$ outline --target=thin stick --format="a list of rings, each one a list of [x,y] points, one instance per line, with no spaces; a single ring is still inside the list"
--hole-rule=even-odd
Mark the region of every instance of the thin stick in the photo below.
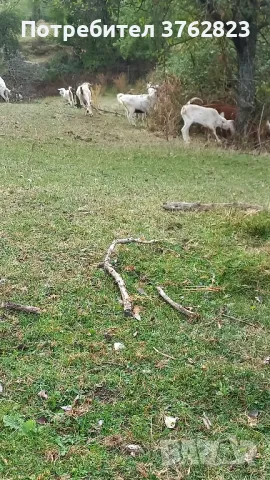
[[[164,204],[163,205],[163,209],[171,211],[195,211],[197,210],[202,211],[206,211],[214,209],[223,208],[234,208],[242,210],[248,210],[250,209],[260,211],[264,210],[263,206],[240,203],[235,202],[231,203],[215,203],[203,204],[199,202],[169,202]]]
[[[222,317],[235,321],[246,324],[247,325],[251,326],[255,328],[256,328],[258,327],[254,324],[245,320],[245,319],[238,318],[228,315],[224,313],[222,313]]]
[[[181,305],[172,300],[163,290],[161,287],[157,287],[157,289],[161,297],[171,306],[178,311],[184,315],[189,318],[195,318],[199,315],[193,312],[192,312]]]
[[[217,287],[211,286],[196,286],[192,287],[192,286],[190,287],[186,287],[182,289],[185,291],[193,291],[208,292],[219,292],[225,289],[223,288],[225,287],[215,286]]]
[[[27,313],[41,314],[41,309],[37,307],[31,306],[27,306],[10,302],[4,302],[1,304],[1,308],[6,309],[24,312]]]
[[[93,109],[99,113],[101,116],[101,113],[99,107],[96,107],[93,103],[92,105],[92,109]]]
[[[176,358],[172,356],[166,354],[160,351],[154,347],[153,348],[154,350],[161,355],[167,358],[174,360],[176,360]]]
[[[124,117],[124,114],[118,113],[120,112],[106,110],[95,106],[93,105],[92,104],[93,109],[97,111],[101,114],[101,112],[115,115],[116,116],[120,116]]]
[[[137,243],[142,244],[152,244],[157,242],[156,240],[146,241],[140,239],[130,238],[126,238],[122,239],[115,239],[112,243],[108,249],[105,257],[103,266],[105,270],[113,277],[119,288],[123,303],[124,313],[127,316],[133,316],[133,306],[124,281],[120,274],[114,269],[110,262],[112,253],[113,254],[115,247],[119,244]]]
[[[265,106],[264,104],[262,110],[262,112],[261,113],[259,125],[258,130],[258,138],[260,149],[261,147],[261,134],[260,129],[261,131],[261,125],[264,112]]]

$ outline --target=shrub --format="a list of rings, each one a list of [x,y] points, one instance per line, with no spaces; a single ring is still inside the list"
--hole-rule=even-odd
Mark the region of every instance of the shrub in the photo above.
[[[128,90],[128,84],[127,75],[124,73],[122,73],[112,80],[116,88],[118,93],[126,93]]]
[[[100,97],[102,94],[102,85],[98,84],[96,84],[91,88],[92,94],[92,99],[93,105],[97,108],[99,108],[100,104]]]
[[[147,93],[146,91],[146,87],[147,83],[146,81],[142,79],[138,79],[135,84],[134,90],[134,94],[138,94]]]
[[[180,79],[173,75],[169,75],[159,88],[158,95],[158,100],[154,109],[149,118],[148,123],[150,130],[155,131],[155,130],[162,131],[164,135],[168,138],[171,136],[178,136],[179,132],[180,118],[180,111],[183,104],[185,103],[183,98],[182,87]]]
[[[99,73],[97,76],[97,80],[99,85],[100,85],[100,95],[104,95],[107,87],[108,80],[107,76],[103,73]]]

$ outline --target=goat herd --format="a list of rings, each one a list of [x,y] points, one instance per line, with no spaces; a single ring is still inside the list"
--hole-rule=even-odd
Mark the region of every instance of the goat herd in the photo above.
[[[233,135],[235,132],[235,121],[237,114],[237,106],[215,103],[204,105],[193,104],[196,100],[203,104],[202,100],[195,96],[183,106],[181,110],[181,115],[184,122],[182,133],[183,138],[186,143],[190,143],[189,128],[195,123],[200,125],[212,132],[216,140],[220,143],[220,140],[216,132],[217,127],[228,132]],[[135,116],[141,115],[144,119],[150,111],[155,108],[158,96],[159,85],[154,85],[148,82],[147,87],[147,93],[138,95],[121,93],[117,94],[117,99],[120,105],[124,107],[128,121],[133,124],[135,123]],[[61,96],[72,106],[83,107],[86,113],[93,115],[92,104],[92,84],[85,82],[77,87],[76,92],[71,86],[67,89],[63,88],[58,89]],[[8,103],[11,90],[7,88],[4,81],[0,76],[0,96]],[[270,135],[270,123],[268,119],[260,129],[259,136]],[[22,100],[22,96],[18,93],[15,100]]]
[[[222,130],[229,131],[232,136],[235,132],[235,121],[237,114],[237,107],[231,105],[214,103],[207,105],[192,104],[196,101],[203,102],[200,98],[194,97],[183,106],[181,110],[181,115],[184,122],[182,133],[183,138],[186,143],[190,143],[189,128],[195,123],[200,125],[212,132],[218,143],[220,143],[220,139],[217,135],[216,130],[218,127]],[[125,108],[126,116],[130,123],[135,123],[135,116],[140,115],[145,118],[148,113],[155,107],[158,97],[159,85],[154,85],[148,82],[147,87],[147,94],[125,94],[121,93],[117,94],[117,99],[120,105]],[[85,82],[77,88],[76,93],[70,86],[67,90],[64,88],[59,89],[59,93],[72,106],[76,105],[85,108],[87,113],[92,114],[92,99],[91,84]],[[262,134],[270,135],[270,122],[266,121],[265,125],[261,129]]]

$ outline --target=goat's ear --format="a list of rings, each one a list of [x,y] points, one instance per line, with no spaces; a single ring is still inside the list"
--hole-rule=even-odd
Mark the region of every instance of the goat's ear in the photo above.
[[[225,118],[224,112],[221,112],[220,115],[221,117]]]

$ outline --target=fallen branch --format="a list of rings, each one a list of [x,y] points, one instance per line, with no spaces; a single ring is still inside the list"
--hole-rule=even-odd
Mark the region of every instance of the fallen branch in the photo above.
[[[172,300],[163,290],[161,287],[157,287],[157,289],[161,297],[171,306],[178,311],[184,315],[189,318],[197,318],[198,316],[198,314],[187,309],[181,305]]]
[[[92,107],[92,108],[97,111],[101,114],[101,112],[104,113],[112,114],[116,116],[120,116],[124,117],[125,115],[115,111],[111,111],[107,110],[97,107],[96,108],[93,104]]]
[[[167,354],[164,353],[160,351],[154,347],[152,348],[159,354],[167,358],[174,360],[176,360],[176,358]]]
[[[246,320],[241,318],[237,318],[233,316],[225,314],[226,313],[222,313],[222,317],[229,319],[233,321],[243,323],[250,326],[255,327],[253,328],[258,328],[258,326],[253,323],[250,322]]]
[[[27,306],[10,302],[4,302],[1,304],[1,308],[11,310],[20,311],[26,313],[30,313],[39,314],[41,313],[41,309],[37,307],[31,306]]]
[[[171,211],[206,211],[221,208],[233,208],[241,210],[251,210],[249,209],[260,211],[264,210],[263,206],[240,203],[235,202],[231,203],[213,203],[205,204],[198,202],[168,202],[163,204],[163,209]]]
[[[104,261],[103,266],[105,270],[113,277],[119,288],[123,303],[124,313],[127,316],[133,316],[133,307],[131,299],[126,288],[125,282],[121,276],[113,267],[110,262],[112,253],[113,253],[116,246],[120,244],[136,243],[143,244],[152,244],[157,242],[156,240],[146,241],[140,239],[130,238],[126,238],[122,239],[115,239],[112,243],[107,251]]]
[[[191,287],[187,287],[183,288],[184,291],[188,291],[193,292],[197,291],[204,292],[219,292],[224,290],[224,287],[216,286],[189,286]]]
[[[101,115],[100,109],[93,104],[92,105],[92,109],[96,111]]]

